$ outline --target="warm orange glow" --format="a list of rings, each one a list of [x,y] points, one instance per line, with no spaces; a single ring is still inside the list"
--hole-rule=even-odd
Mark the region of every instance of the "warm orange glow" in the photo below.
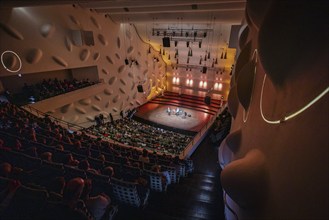
[[[220,83],[218,85],[218,90],[222,90],[223,85],[224,84]]]

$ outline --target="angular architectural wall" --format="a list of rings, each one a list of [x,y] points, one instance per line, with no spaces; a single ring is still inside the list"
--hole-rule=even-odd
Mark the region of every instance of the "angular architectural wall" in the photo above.
[[[248,1],[247,5],[246,18],[247,23],[240,32],[240,47],[241,51],[237,59],[228,101],[228,107],[234,119],[231,132],[222,143],[219,149],[219,160],[222,167],[221,179],[226,203],[226,215],[228,219],[328,219],[328,154],[329,149],[328,128],[329,122],[328,115],[328,93],[329,89],[328,70],[328,31],[327,26],[328,14],[326,10],[328,5],[324,2],[311,4],[299,3],[295,1]]]
[[[91,89],[87,97],[81,100],[74,100],[69,94],[65,96],[66,104],[55,109],[48,109],[53,116],[76,123],[80,124],[93,119],[95,115],[100,113],[118,115],[121,110],[126,110],[143,104],[151,94],[151,91],[155,92],[164,87],[165,66],[161,60],[159,65],[151,65],[153,55],[147,53],[148,46],[140,40],[134,28],[129,24],[115,24],[108,17],[75,5],[63,5],[65,6],[6,8],[1,9],[0,20],[0,52],[5,53],[4,61],[5,67],[0,64],[0,79],[5,76],[22,74],[15,80],[24,80],[24,75],[33,73],[93,66],[97,66],[99,78],[106,83],[106,87],[100,92],[94,94],[95,89]],[[138,84],[143,84],[144,93],[137,93]],[[12,51],[20,57],[18,58],[11,52],[6,51]],[[125,64],[126,57],[130,63]],[[16,72],[20,67],[21,63],[21,69]],[[66,105],[68,100],[70,104]]]

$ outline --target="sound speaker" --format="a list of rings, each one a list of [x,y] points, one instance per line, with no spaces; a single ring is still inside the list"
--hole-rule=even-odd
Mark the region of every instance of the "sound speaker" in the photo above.
[[[206,96],[204,102],[206,103],[204,104],[210,105],[211,103],[211,97],[210,96]]]
[[[93,32],[91,31],[82,31],[83,41],[85,45],[89,46],[93,46],[95,45],[94,41]]]
[[[143,93],[144,91],[143,90],[143,86],[142,85],[138,85],[137,88],[138,92]]]
[[[207,71],[207,67],[204,66],[202,69],[202,73],[206,73]]]
[[[124,64],[129,65],[129,61],[126,57],[125,62],[126,63]]]
[[[170,47],[170,38],[169,37],[165,37],[161,40],[163,40],[163,47]]]

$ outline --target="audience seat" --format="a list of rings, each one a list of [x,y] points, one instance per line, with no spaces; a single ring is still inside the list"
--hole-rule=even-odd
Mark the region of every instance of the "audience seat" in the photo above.
[[[64,173],[65,178],[67,181],[73,178],[80,177],[84,179],[86,178],[86,174],[85,171],[71,166],[65,165],[64,164],[65,175]]]
[[[149,178],[149,183],[150,189],[156,191],[161,192],[165,192],[167,189],[167,184],[164,184],[162,181],[162,174],[157,173],[155,172],[144,170],[144,172]]]
[[[145,207],[148,201],[149,191],[148,189],[143,192],[142,192],[137,189],[137,185],[139,184],[124,181],[113,178],[112,177],[111,184],[113,188],[114,199],[118,201],[117,202],[130,205],[137,207]]]
[[[48,194],[47,191],[34,189],[21,185],[17,190],[10,203],[6,209],[4,211],[1,216],[1,219],[19,220],[28,219],[36,219],[40,212],[42,210],[46,203],[48,198]]]

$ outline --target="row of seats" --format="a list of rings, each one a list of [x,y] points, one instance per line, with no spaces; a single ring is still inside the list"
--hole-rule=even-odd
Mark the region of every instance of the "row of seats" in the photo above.
[[[163,192],[166,191],[168,184],[178,183],[180,178],[186,176],[193,171],[193,162],[190,160],[179,160],[178,169],[172,165],[173,159],[165,155],[150,153],[148,163],[137,160],[142,153],[142,151],[131,148],[114,145],[100,139],[84,135],[85,138],[80,138],[78,135],[71,139],[74,144],[70,143],[64,139],[59,140],[55,138],[58,133],[56,129],[64,135],[67,135],[66,130],[58,126],[54,129],[49,129],[52,122],[45,122],[45,119],[41,119],[24,112],[19,108],[19,116],[24,116],[20,120],[25,120],[25,116],[31,121],[25,124],[19,133],[17,129],[12,129],[12,125],[16,123],[16,119],[13,115],[5,114],[6,124],[1,125],[5,132],[0,132],[1,136],[9,146],[15,145],[17,140],[21,142],[23,147],[19,150],[11,148],[10,150],[3,150],[0,157],[2,161],[7,161],[12,162],[14,166],[22,167],[29,173],[20,176],[21,181],[27,184],[33,182],[42,185],[47,185],[47,181],[53,176],[65,176],[66,179],[77,177],[88,178],[93,179],[95,183],[94,192],[96,194],[102,191],[106,190],[111,197],[118,203],[130,204],[137,207],[146,205],[149,194],[149,189],[143,190],[138,184],[115,177],[111,178],[108,176],[83,170],[63,164],[63,159],[67,154],[71,154],[80,161],[87,159],[93,168],[101,170],[105,167],[110,166],[122,173],[138,173],[147,178],[151,190]],[[27,150],[32,147],[37,148],[39,155],[45,152],[52,152],[54,161],[50,162],[27,154]],[[163,182],[162,175],[151,170],[153,165],[161,165],[162,171],[167,172],[170,180],[166,183]],[[127,157],[128,153],[130,156],[129,160],[133,163],[138,161],[141,165],[140,169],[128,165],[122,164],[123,159]],[[32,123],[39,125],[35,127],[37,141],[29,139],[29,135],[28,131]],[[80,140],[82,147],[76,148],[75,143],[76,140]],[[64,145],[64,150],[57,147],[57,145]],[[100,157],[101,155],[105,157],[101,161]]]

